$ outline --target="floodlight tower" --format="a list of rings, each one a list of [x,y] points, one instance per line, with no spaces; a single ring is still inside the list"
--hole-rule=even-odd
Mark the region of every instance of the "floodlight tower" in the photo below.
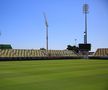
[[[87,44],[87,20],[88,8],[89,8],[88,4],[84,4],[83,7],[83,12],[85,15],[85,25],[84,38],[84,44]]]
[[[48,24],[47,20],[46,15],[47,14],[43,13],[45,21],[46,31],[46,49],[48,52]]]
[[[87,16],[89,7],[88,4],[84,4],[83,7],[83,12],[85,16],[85,25],[84,38],[84,44],[87,45],[88,44],[87,41]],[[88,51],[86,49],[84,52],[84,58],[87,59],[88,59]]]

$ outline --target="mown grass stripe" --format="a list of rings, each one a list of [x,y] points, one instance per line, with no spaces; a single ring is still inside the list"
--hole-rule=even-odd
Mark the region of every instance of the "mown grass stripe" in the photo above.
[[[25,90],[64,90],[107,90],[108,86],[108,61],[106,60],[101,61],[99,60],[55,60],[49,61],[49,60],[47,61],[20,61],[4,62],[0,62],[0,90],[20,90],[18,89]]]

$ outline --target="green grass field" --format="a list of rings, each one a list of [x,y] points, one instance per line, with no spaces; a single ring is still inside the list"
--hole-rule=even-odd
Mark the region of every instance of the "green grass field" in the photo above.
[[[0,62],[0,90],[108,90],[108,60],[44,60],[40,61],[14,61]]]

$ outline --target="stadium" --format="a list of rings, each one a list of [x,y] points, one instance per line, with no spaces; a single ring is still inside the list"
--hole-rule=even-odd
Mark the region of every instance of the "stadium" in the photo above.
[[[63,50],[49,50],[49,30],[48,26],[49,27],[46,15],[44,12],[43,14],[45,22],[46,34],[46,48],[40,48],[40,50],[36,49],[13,49],[13,48],[10,43],[9,45],[7,44],[0,44],[0,58],[1,62],[3,60],[31,60],[52,59],[84,59],[82,58],[87,59],[108,59],[108,48],[101,48],[97,49],[97,51],[93,53],[92,51],[91,53],[89,52],[91,49],[91,43],[88,43],[88,20],[87,16],[89,11],[89,5],[87,4],[83,4],[83,10],[84,16],[85,22],[84,20],[85,25],[84,36],[83,35],[84,41],[84,43],[79,43],[79,44],[78,48],[77,46],[73,46],[73,47],[70,45],[67,46],[67,49]],[[76,38],[75,41],[77,40]]]
[[[79,10],[79,8],[75,9],[76,5],[80,4],[82,3],[75,0],[75,3],[72,1],[68,2],[64,0],[65,2],[58,0],[57,2],[53,1],[47,1],[24,0],[20,0],[16,1],[10,0],[12,1],[2,1],[3,3],[3,11],[1,10],[4,14],[0,16],[1,21],[2,21],[2,16],[3,17],[10,17],[7,19],[3,19],[3,24],[0,21],[0,25],[3,25],[5,34],[5,35],[0,38],[2,42],[0,44],[0,90],[108,90],[108,47],[104,47],[104,46],[99,48],[99,45],[95,51],[92,51],[92,45],[94,44],[92,40],[89,39],[89,35],[92,34],[92,38],[97,32],[97,30],[95,34],[91,32],[89,32],[88,27],[88,21],[89,5],[84,2],[83,3],[84,29],[83,31],[70,31],[74,33],[73,34],[78,33],[77,34],[75,38],[75,45],[67,45],[67,48],[63,49],[52,49],[50,48],[51,42],[57,41],[56,44],[59,48],[59,44],[63,41],[67,44],[70,42],[66,41],[67,36],[69,40],[73,38],[74,37],[70,38],[68,36],[71,35],[71,34],[67,33],[68,31],[61,31],[56,33],[52,29],[52,33],[55,34],[59,33],[59,36],[55,35],[55,36],[52,41],[52,37],[51,31],[49,27],[50,25],[48,22],[47,18],[48,18],[45,12],[43,13],[45,28],[45,33],[44,31],[45,36],[42,38],[41,30],[37,30],[37,36],[35,37],[38,37],[37,44],[38,42],[39,44],[41,40],[42,39],[46,39],[45,40],[44,44],[45,48],[40,48],[43,47],[40,43],[39,46],[39,49],[33,48],[34,49],[25,48],[27,49],[19,48],[21,46],[16,42],[20,42],[25,47],[31,45],[29,44],[33,44],[29,41],[29,37],[33,39],[32,35],[31,36],[27,36],[24,34],[32,32],[31,28],[30,29],[31,31],[27,31],[30,26],[26,26],[28,22],[26,20],[33,19],[35,19],[31,17],[35,14],[31,9],[28,8],[32,8],[36,7],[37,8],[37,12],[40,13],[41,9],[39,8],[43,8],[46,9],[51,12],[50,15],[54,10],[58,10],[58,12],[54,13],[53,12],[54,16],[61,14],[57,21],[54,19],[51,20],[57,24],[55,25],[59,24],[57,22],[60,20],[62,25],[62,29],[64,30],[63,28],[68,29],[70,22],[64,26],[62,19],[60,19],[63,16],[64,21],[73,20],[73,25],[74,25],[78,28],[82,29],[80,26],[81,25],[83,26],[82,21],[79,26],[80,27],[77,27],[74,23],[80,18],[74,20],[75,19],[70,19],[67,14],[62,12],[68,12],[69,9],[70,11],[70,2],[74,5],[71,9],[75,12],[75,11]],[[19,15],[23,16],[22,21],[22,22],[16,23],[15,21],[13,24],[13,19],[18,18],[16,21],[21,21],[18,17]],[[79,39],[83,39],[83,41],[79,40],[78,46],[77,44],[76,46],[76,41],[77,41],[76,37]],[[5,39],[6,35],[10,39],[6,39],[9,43],[5,44]],[[23,32],[24,26],[19,24],[20,23],[25,25],[27,30]],[[18,16],[14,16],[14,15],[11,17],[11,13],[13,9],[14,14]],[[90,3],[94,5],[94,1],[90,0],[92,1],[87,1]],[[103,37],[101,33],[101,38],[98,37],[101,42]],[[9,36],[5,33],[13,33],[13,34]],[[21,39],[25,39],[25,42],[21,42]],[[10,18],[9,23],[8,21],[8,25],[6,21]],[[63,8],[66,4],[68,8]],[[41,27],[40,22],[36,24],[40,26]],[[54,43],[52,43],[52,47],[55,47]],[[26,17],[27,13],[30,18]],[[83,35],[79,35],[84,31]],[[99,41],[94,39],[94,41],[98,42]],[[16,33],[21,32],[20,35]],[[13,44],[11,40],[15,41],[14,42]],[[77,13],[76,15],[73,17],[77,17]],[[27,19],[23,22],[24,19],[23,18]],[[16,28],[16,31],[12,30]],[[67,15],[66,18],[65,20],[65,15]],[[12,22],[12,26],[8,27],[10,26]],[[54,25],[52,27],[55,29]],[[62,40],[58,38],[60,38],[61,36]],[[57,8],[54,6],[57,5]],[[38,21],[41,18],[36,20]],[[25,17],[24,13],[26,13]],[[16,44],[16,48],[14,48],[15,46]],[[9,8],[6,10],[4,9]],[[38,18],[38,16],[36,13],[37,17]],[[98,17],[97,15],[95,18]],[[19,12],[17,10],[18,8]],[[36,4],[37,6],[34,5]],[[92,25],[95,23],[91,24]],[[0,33],[1,35],[1,30]]]

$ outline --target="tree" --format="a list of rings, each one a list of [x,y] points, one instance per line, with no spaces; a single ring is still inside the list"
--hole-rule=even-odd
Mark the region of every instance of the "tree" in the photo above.
[[[40,48],[40,50],[47,50],[44,48]]]
[[[75,46],[67,45],[67,50],[71,50],[77,53],[79,52],[79,47]]]
[[[71,45],[67,45],[67,50],[73,50],[73,47]]]

